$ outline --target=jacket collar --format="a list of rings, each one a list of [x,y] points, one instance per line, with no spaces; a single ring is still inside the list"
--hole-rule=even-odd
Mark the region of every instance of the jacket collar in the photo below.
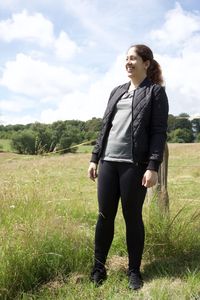
[[[131,81],[128,82],[120,86],[117,90],[115,95],[111,101],[111,106],[113,109],[115,105],[118,101],[123,95],[124,94],[127,92],[128,92],[129,86],[130,88]],[[138,96],[138,92],[140,95],[140,93],[144,88],[145,87],[150,84],[151,84],[151,83],[147,77],[140,83],[140,85],[136,88],[135,92]],[[140,102],[140,99],[137,99],[134,104],[134,106],[136,106],[139,100]]]
[[[146,76],[145,79],[140,83],[136,89],[136,90],[143,87],[148,85],[152,83],[151,82]],[[126,88],[126,92],[128,90],[131,84],[131,81],[130,81],[124,85],[124,88]]]

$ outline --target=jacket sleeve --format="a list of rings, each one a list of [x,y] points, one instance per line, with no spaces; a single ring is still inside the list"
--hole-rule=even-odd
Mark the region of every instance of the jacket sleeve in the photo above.
[[[99,154],[102,149],[102,144],[105,127],[107,123],[107,119],[108,115],[110,112],[110,108],[109,103],[112,97],[116,91],[118,87],[115,87],[111,92],[109,98],[107,106],[105,111],[104,114],[102,121],[101,129],[99,133],[98,138],[97,137],[96,143],[93,149],[91,157],[90,162],[93,162],[98,164],[99,160],[100,159]]]
[[[151,115],[150,130],[150,137],[149,158],[149,162],[147,168],[147,169],[152,170],[158,171],[159,166],[163,159],[163,154],[167,137],[167,131],[168,111],[169,109],[168,100],[164,87],[163,87],[159,85],[155,85],[153,91],[152,111]]]

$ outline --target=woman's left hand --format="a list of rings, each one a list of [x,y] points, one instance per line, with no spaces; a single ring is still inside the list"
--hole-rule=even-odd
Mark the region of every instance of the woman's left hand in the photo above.
[[[156,171],[150,170],[146,170],[146,172],[144,174],[142,181],[142,185],[146,187],[147,188],[149,188],[153,186],[157,183],[158,177],[158,173]]]

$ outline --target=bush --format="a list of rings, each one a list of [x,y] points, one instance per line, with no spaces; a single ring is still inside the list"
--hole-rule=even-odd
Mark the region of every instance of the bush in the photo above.
[[[70,137],[66,136],[62,136],[60,139],[59,143],[57,149],[58,147],[58,149],[61,153],[65,153],[70,152],[70,147],[72,143],[72,141]]]
[[[35,133],[36,137],[35,148],[36,154],[41,154],[47,152],[52,152],[56,145],[56,141],[50,126],[48,126],[48,125],[36,122],[37,123],[31,124],[30,129]]]
[[[194,137],[192,132],[188,129],[183,128],[185,129],[183,129],[179,128],[174,130],[168,134],[168,141],[174,143],[190,143],[194,141]]]
[[[36,142],[36,136],[34,132],[30,130],[24,130],[24,131],[17,133],[14,134],[11,140],[11,144],[14,150],[15,150],[20,154],[36,154],[35,144]]]

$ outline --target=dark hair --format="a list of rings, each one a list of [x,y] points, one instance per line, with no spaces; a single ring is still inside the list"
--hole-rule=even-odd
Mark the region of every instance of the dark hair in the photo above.
[[[148,60],[150,61],[150,65],[147,70],[147,77],[154,83],[162,85],[164,84],[163,75],[162,77],[162,72],[161,68],[159,64],[153,57],[153,53],[151,49],[147,46],[142,44],[137,44],[129,47],[129,49],[133,47],[136,49],[136,53],[141,57],[143,61],[147,61]]]

